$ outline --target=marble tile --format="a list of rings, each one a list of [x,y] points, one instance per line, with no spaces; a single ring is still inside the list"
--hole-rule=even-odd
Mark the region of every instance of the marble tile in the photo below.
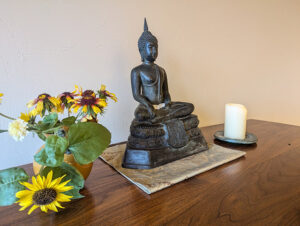
[[[122,175],[141,189],[148,194],[151,194],[158,191],[189,178],[236,159],[245,155],[245,152],[225,148],[211,143],[208,150],[164,165],[153,169],[142,170],[138,169],[127,169],[122,167],[122,161],[125,150],[126,144],[120,144],[106,149],[100,158],[110,165]]]

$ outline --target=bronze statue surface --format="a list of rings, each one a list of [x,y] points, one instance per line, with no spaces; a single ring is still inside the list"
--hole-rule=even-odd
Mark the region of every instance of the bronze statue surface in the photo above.
[[[145,18],[144,27],[144,31],[138,41],[138,45],[142,60],[142,64],[132,69],[131,76],[132,91],[134,99],[140,103],[135,111],[135,118],[131,125],[130,131],[131,133],[129,137],[122,167],[142,169],[153,168],[158,166],[190,155],[208,149],[206,142],[198,127],[199,121],[196,115],[192,115],[194,108],[192,103],[178,102],[172,102],[168,89],[167,74],[163,68],[154,63],[158,55],[158,42],[148,29],[147,23]]]

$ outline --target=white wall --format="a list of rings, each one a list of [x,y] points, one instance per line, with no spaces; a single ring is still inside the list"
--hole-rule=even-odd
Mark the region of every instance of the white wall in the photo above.
[[[101,122],[111,130],[113,143],[126,140],[136,104],[132,98],[130,84],[130,70],[141,62],[137,47],[137,41],[143,29],[143,18],[147,17],[150,30],[159,39],[159,55],[157,63],[165,68],[168,74],[170,91],[172,99],[193,102],[196,107],[195,113],[199,116],[202,126],[223,122],[224,104],[231,101],[245,104],[249,111],[249,117],[300,125],[299,85],[300,81],[299,70],[300,52],[300,1],[284,0],[248,0],[244,1],[226,0],[192,0],[188,1],[170,0],[158,1],[117,0],[0,0],[0,91],[5,94],[3,102],[0,106],[0,112],[17,117],[21,111],[26,109],[25,103],[44,91],[55,96],[63,91],[72,90],[76,83],[84,88],[95,89],[103,83],[120,98],[118,103],[111,103]],[[17,143],[6,134],[0,134],[0,169],[31,162],[34,153],[43,143],[36,137],[29,136],[21,143]],[[0,119],[0,128],[7,128],[8,120]]]

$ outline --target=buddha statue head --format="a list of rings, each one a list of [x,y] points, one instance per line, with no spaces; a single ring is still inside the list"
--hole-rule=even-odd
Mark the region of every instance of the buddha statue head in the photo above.
[[[138,41],[138,46],[142,61],[144,62],[146,61],[150,62],[154,62],[156,60],[158,53],[158,42],[156,37],[149,31],[148,32],[148,27],[147,22],[145,17],[144,24],[144,31],[140,37]]]

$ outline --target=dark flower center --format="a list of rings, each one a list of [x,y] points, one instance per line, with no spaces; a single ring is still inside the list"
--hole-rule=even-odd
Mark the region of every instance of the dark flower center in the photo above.
[[[42,93],[44,94],[40,94],[38,97],[38,99],[41,99],[42,100],[47,98],[51,96],[50,95],[46,93]]]
[[[83,97],[80,101],[80,105],[85,106],[83,105],[87,105],[89,106],[95,104],[96,100],[96,98],[92,96],[87,96]]]
[[[66,96],[72,96],[72,93],[68,92],[63,92],[63,94],[61,95]]]
[[[38,205],[46,205],[52,203],[55,199],[57,195],[57,191],[51,188],[46,188],[35,192],[33,196],[33,201]]]
[[[62,102],[67,102],[67,97],[70,97],[68,98],[74,99],[74,95],[71,93],[69,92],[65,92],[61,94],[60,99]]]
[[[87,90],[83,92],[82,95],[83,97],[90,96],[94,95],[95,94],[94,91],[90,90]]]
[[[69,92],[64,92],[62,95],[62,97],[69,97],[73,99],[73,94]]]

